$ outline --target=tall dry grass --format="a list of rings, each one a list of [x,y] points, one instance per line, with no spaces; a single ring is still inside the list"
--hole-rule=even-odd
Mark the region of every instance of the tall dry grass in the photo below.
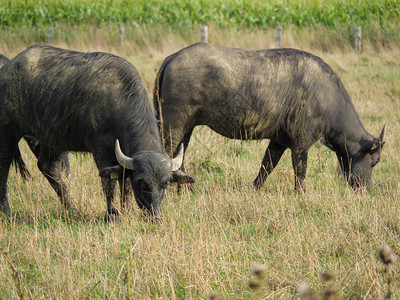
[[[400,156],[398,134],[400,127],[400,67],[398,47],[378,49],[365,45],[363,54],[356,54],[348,43],[326,51],[315,42],[318,32],[287,32],[284,36],[284,46],[300,48],[313,52],[324,59],[341,77],[367,130],[376,135],[386,122],[386,142],[381,162],[374,168],[371,193],[355,192],[347,186],[338,168],[334,153],[318,143],[310,150],[306,194],[300,195],[293,190],[294,183],[289,150],[283,157],[261,191],[254,191],[251,184],[257,173],[268,141],[241,142],[226,139],[203,127],[196,128],[186,155],[187,172],[197,180],[192,190],[177,194],[175,185],[169,188],[163,202],[164,222],[160,224],[146,223],[140,219],[138,210],[114,223],[104,224],[105,202],[97,170],[90,155],[72,154],[70,187],[78,208],[75,212],[64,212],[54,192],[36,167],[36,160],[25,143],[21,142],[22,154],[34,178],[24,183],[13,168],[8,181],[10,203],[15,216],[10,221],[0,217],[0,268],[0,294],[2,298],[18,298],[22,294],[26,298],[188,299],[219,297],[227,299],[283,299],[298,298],[298,286],[304,281],[319,294],[326,290],[327,284],[320,280],[320,274],[328,270],[336,275],[331,284],[339,299],[383,299],[391,285],[393,299],[400,297],[400,282],[398,264],[388,274],[378,258],[378,250],[388,244],[396,254],[400,254],[400,182]],[[78,42],[55,41],[56,46],[85,51],[103,50],[123,56],[133,63],[143,75],[150,91],[158,67],[166,56],[199,39],[198,33],[185,37],[168,32],[160,36],[142,36],[139,43],[128,42],[120,47],[118,39],[109,39],[98,32]],[[222,31],[211,29],[209,42],[233,47],[256,48],[274,47],[274,31]],[[266,271],[260,287],[255,292],[249,284],[252,266],[262,264]],[[0,43],[0,51],[11,58],[28,45],[22,44],[11,45]]]

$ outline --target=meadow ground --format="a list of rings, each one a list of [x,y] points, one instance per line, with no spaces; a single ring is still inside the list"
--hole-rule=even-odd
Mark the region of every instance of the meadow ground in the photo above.
[[[339,299],[383,299],[390,291],[393,299],[400,298],[400,277],[398,264],[387,268],[379,261],[378,250],[387,245],[400,254],[400,144],[398,138],[400,126],[400,47],[381,47],[365,44],[361,54],[355,53],[349,43],[329,48],[329,35],[317,30],[310,32],[304,30],[284,33],[283,46],[307,50],[323,58],[341,78],[366,129],[376,136],[386,122],[385,145],[380,163],[374,168],[371,193],[356,192],[346,185],[333,152],[317,142],[310,151],[306,194],[300,195],[293,190],[294,182],[289,150],[283,157],[261,191],[255,191],[251,184],[257,173],[268,141],[241,142],[224,138],[203,127],[196,128],[186,155],[187,172],[197,180],[192,190],[178,194],[175,186],[169,187],[163,202],[164,223],[152,224],[141,220],[139,211],[124,215],[115,223],[104,224],[105,202],[97,170],[90,155],[70,154],[73,177],[68,180],[78,208],[76,212],[64,212],[54,192],[36,167],[36,160],[25,143],[20,143],[23,157],[34,177],[24,183],[13,167],[8,182],[10,203],[15,216],[10,221],[0,217],[0,298],[55,298],[160,299],[221,297],[228,299],[297,299],[299,286],[303,281],[320,294],[329,289],[335,290]],[[106,51],[125,57],[137,67],[151,92],[157,69],[166,56],[200,39],[198,31],[185,37],[171,33],[138,37],[136,44],[128,41],[123,45],[100,30],[94,30],[88,38],[82,38],[81,42],[57,40],[55,46],[84,51]],[[210,29],[210,43],[254,49],[274,47],[274,31],[223,31]],[[0,52],[11,58],[28,45],[21,42],[12,44],[0,43]],[[267,269],[258,289],[253,288],[255,278],[251,268],[260,263]],[[319,277],[326,270],[336,275],[334,280],[324,283]]]

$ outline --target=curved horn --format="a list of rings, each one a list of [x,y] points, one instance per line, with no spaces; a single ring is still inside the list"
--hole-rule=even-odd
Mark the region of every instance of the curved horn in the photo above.
[[[184,151],[183,150],[183,144],[180,144],[179,150],[177,155],[176,157],[172,159],[172,165],[171,170],[172,172],[176,171],[181,167],[183,160]]]
[[[384,137],[386,124],[384,125],[379,137],[379,141],[382,142],[383,142],[383,139]]]
[[[128,169],[133,169],[133,158],[127,156],[122,153],[118,139],[116,139],[115,146],[115,152],[118,163],[122,166]]]

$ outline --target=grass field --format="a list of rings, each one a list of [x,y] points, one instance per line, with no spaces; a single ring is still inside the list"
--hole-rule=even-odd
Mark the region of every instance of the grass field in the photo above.
[[[320,144],[313,146],[309,154],[309,166],[306,180],[307,194],[299,195],[293,189],[294,183],[289,150],[260,192],[253,190],[251,184],[257,173],[268,141],[248,142],[228,140],[202,127],[196,129],[186,155],[187,172],[197,180],[192,190],[177,194],[175,185],[169,188],[163,202],[164,222],[160,224],[147,223],[140,219],[138,208],[131,215],[123,215],[118,222],[107,224],[103,222],[106,205],[97,171],[90,155],[72,154],[70,186],[78,207],[76,212],[64,212],[54,192],[36,167],[36,160],[25,143],[21,142],[22,154],[34,178],[24,183],[13,168],[8,183],[11,208],[16,215],[10,221],[0,217],[0,298],[8,299],[21,297],[35,299],[47,298],[78,299],[86,298],[181,299],[217,298],[230,299],[297,299],[299,285],[306,281],[314,291],[322,294],[327,288],[336,290],[338,299],[383,299],[390,287],[392,300],[400,297],[400,277],[398,264],[386,269],[378,258],[378,250],[387,245],[400,255],[400,149],[398,134],[400,127],[400,47],[380,47],[366,43],[362,54],[355,54],[350,43],[343,41],[343,45],[326,50],[319,44],[327,38],[318,30],[311,32],[294,30],[285,34],[284,45],[308,50],[323,58],[341,78],[366,129],[377,136],[383,125],[387,126],[382,161],[374,168],[371,193],[355,192],[347,186],[339,170],[334,153]],[[157,34],[137,38],[140,43],[128,42],[124,45],[100,31],[81,41],[56,41],[56,45],[82,51],[101,50],[124,56],[141,71],[150,92],[158,68],[165,56],[199,39],[196,32],[187,37],[168,32],[157,38]],[[273,48],[274,31],[258,30],[225,31],[218,29],[210,29],[211,43],[244,48]],[[265,276],[258,289],[250,288],[255,278],[251,270],[257,263],[266,266]],[[11,58],[28,45],[0,43],[0,52]],[[320,280],[320,274],[326,271],[334,272],[336,279],[327,283]]]

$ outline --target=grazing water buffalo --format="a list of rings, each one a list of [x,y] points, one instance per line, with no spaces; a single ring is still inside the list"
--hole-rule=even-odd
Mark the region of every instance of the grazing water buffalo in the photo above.
[[[61,159],[66,151],[80,151],[92,153],[102,179],[103,189],[107,199],[107,218],[118,215],[118,210],[113,202],[115,183],[114,179],[118,179],[121,190],[122,204],[132,185],[137,204],[150,216],[156,219],[162,218],[160,204],[169,181],[194,181],[178,169],[182,162],[183,151],[173,160],[163,154],[159,132],[151,102],[136,69],[126,60],[113,55],[99,52],[93,53],[82,53],[55,48],[47,45],[40,44],[29,47],[4,66],[0,73],[0,164],[0,209],[9,216],[11,212],[7,197],[6,185],[10,164],[18,148],[18,141],[24,136],[29,136],[40,143],[40,152],[38,156],[38,167],[57,193],[66,209],[74,205],[60,170]],[[129,178],[130,184],[124,180]]]
[[[223,136],[234,139],[271,139],[254,184],[257,188],[261,187],[287,148],[291,148],[296,190],[304,190],[303,184],[306,174],[308,149],[320,138],[326,146],[335,151],[346,178],[351,186],[355,188],[362,184],[369,188],[372,168],[378,163],[383,145],[384,127],[378,139],[365,130],[341,81],[328,65],[318,57],[303,51],[292,49],[278,49],[254,51],[221,47],[199,43],[183,49],[165,59],[159,71],[154,92],[154,105],[163,128],[163,132],[167,153],[176,153],[178,144],[183,143],[185,150],[195,125],[206,125]]]

